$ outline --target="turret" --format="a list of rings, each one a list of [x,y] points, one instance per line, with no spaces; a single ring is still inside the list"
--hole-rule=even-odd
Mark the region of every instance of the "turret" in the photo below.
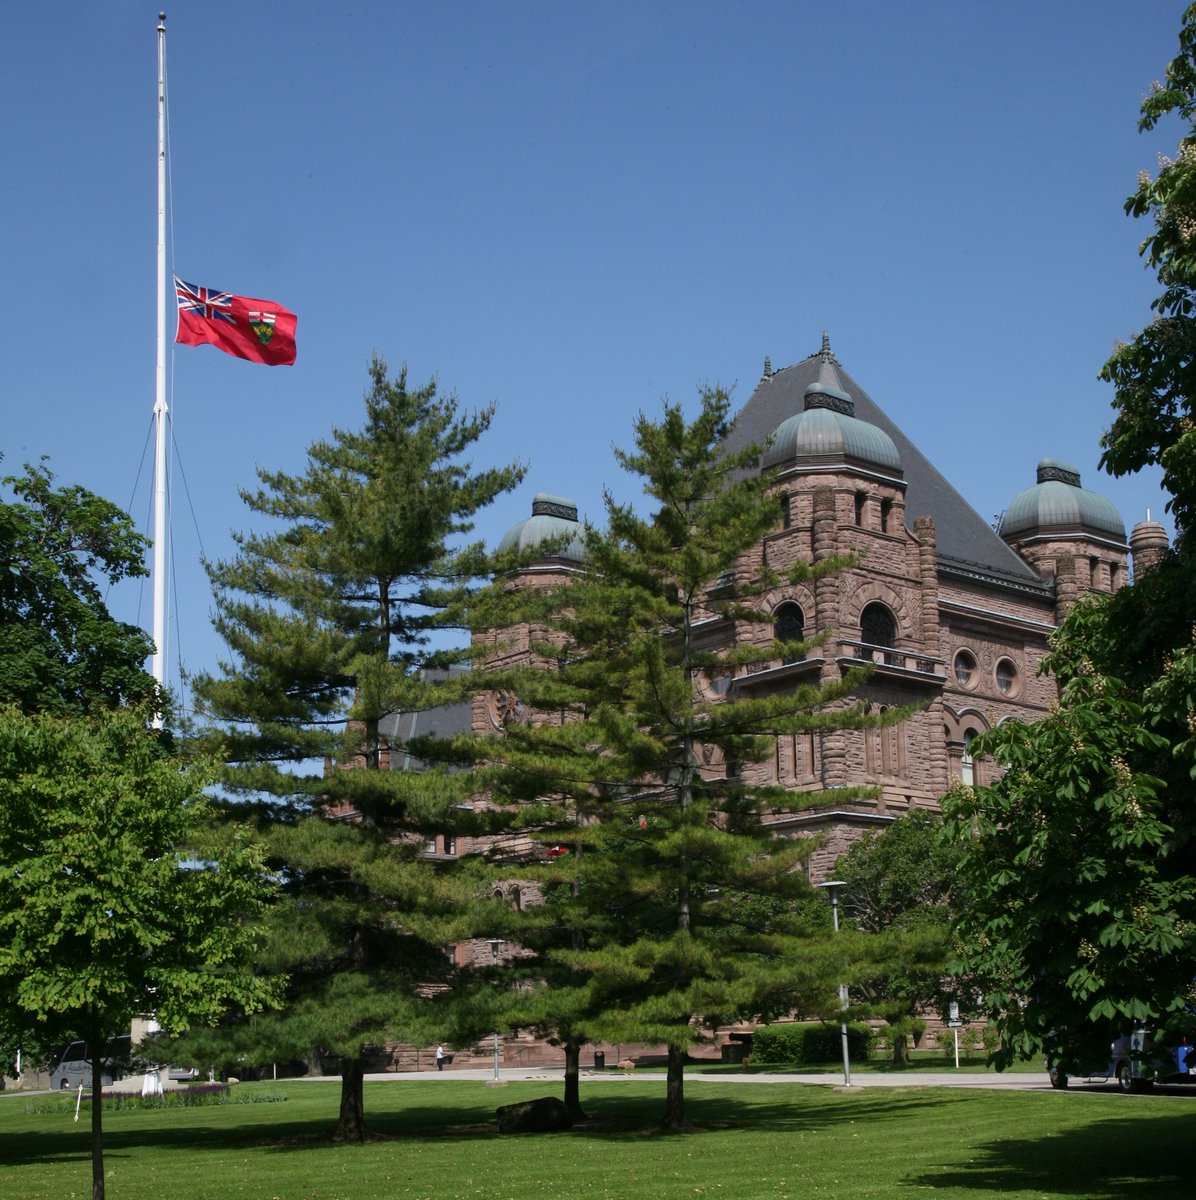
[[[1072,560],[1068,570],[1067,599],[1060,592],[1059,620],[1071,602],[1070,593],[1114,592],[1126,582],[1128,550],[1123,519],[1109,499],[1082,487],[1079,469],[1051,458],[1039,461],[1036,484],[1018,494],[1008,507],[999,529],[1000,537],[1045,579],[1061,578],[1063,560]]]
[[[1167,534],[1161,523],[1149,519],[1149,512],[1148,519],[1135,525],[1130,535],[1129,541],[1135,578],[1139,577],[1162,559],[1168,550],[1169,544]]]

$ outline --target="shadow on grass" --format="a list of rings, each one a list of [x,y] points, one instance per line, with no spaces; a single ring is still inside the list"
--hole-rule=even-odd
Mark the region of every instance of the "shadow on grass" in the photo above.
[[[820,1102],[816,1093],[804,1092],[801,1096],[781,1097],[773,1093],[766,1099],[745,1098],[736,1094],[712,1096],[700,1093],[686,1098],[686,1113],[694,1128],[687,1132],[662,1131],[658,1125],[665,1104],[661,1095],[636,1096],[620,1095],[584,1097],[582,1101],[588,1119],[563,1136],[625,1140],[628,1136],[670,1138],[749,1128],[757,1132],[790,1133],[820,1129],[844,1121],[844,1108]],[[486,1110],[478,1123],[468,1124],[462,1107],[421,1107],[418,1113],[384,1113],[370,1123],[373,1131],[395,1139],[462,1141],[498,1137],[491,1109]],[[886,1120],[902,1120],[914,1113],[933,1111],[949,1100],[927,1093],[910,1093],[895,1098],[894,1094],[851,1097],[850,1119],[878,1124]]]
[[[844,1119],[844,1109],[806,1090],[783,1099],[773,1092],[762,1101],[737,1095],[697,1094],[687,1098],[686,1110],[694,1129],[684,1132],[664,1132],[657,1125],[663,1110],[662,1095],[617,1095],[582,1097],[588,1120],[564,1134],[522,1136],[614,1140],[689,1137],[747,1127],[758,1132],[788,1133],[820,1130]],[[238,1126],[158,1123],[138,1129],[134,1126],[106,1130],[104,1140],[105,1159],[117,1161],[149,1145],[158,1150],[193,1152],[253,1147],[276,1153],[327,1149],[335,1120],[334,1108],[318,1117],[280,1118],[277,1109],[254,1120],[252,1107]],[[497,1106],[545,1093],[542,1088],[525,1087],[502,1096],[448,1104],[424,1104],[366,1109],[367,1126],[374,1138],[398,1142],[456,1144],[500,1138],[494,1120]],[[14,1167],[27,1164],[77,1161],[91,1154],[86,1126],[0,1136],[0,1160]],[[850,1097],[850,1118],[879,1125],[940,1107],[947,1099],[928,1092]]]
[[[927,1172],[905,1179],[907,1186],[940,1190],[949,1188],[1003,1195],[1008,1193],[1082,1197],[1088,1200],[1135,1200],[1193,1196],[1196,1192],[1191,1162],[1192,1114],[1180,1113],[1146,1120],[1130,1115],[1095,1121],[1081,1127],[1029,1138],[1007,1138],[977,1145],[970,1165]]]

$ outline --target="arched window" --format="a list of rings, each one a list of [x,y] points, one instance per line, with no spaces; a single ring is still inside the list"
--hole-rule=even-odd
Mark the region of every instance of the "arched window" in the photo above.
[[[867,494],[863,492],[856,492],[854,499],[854,514],[855,524],[858,528],[863,526],[867,499]]]
[[[891,523],[893,503],[892,499],[882,499],[880,510],[881,532],[888,533],[892,532],[890,527]]]
[[[792,518],[790,503],[790,498],[788,493],[781,493],[779,499],[782,529],[790,529]]]
[[[964,734],[961,764],[961,780],[964,785],[971,786],[975,785],[975,773],[974,762],[971,748],[971,744],[976,735],[974,731],[969,730]]]
[[[867,605],[860,616],[861,640],[868,645],[889,648],[895,646],[896,634],[896,622],[891,612],[882,604],[873,602]]]
[[[804,639],[804,613],[800,606],[794,602],[788,601],[778,607],[774,615],[774,639],[780,642],[796,642]],[[786,655],[783,661],[787,663],[799,661],[801,656],[797,654],[791,653]]]

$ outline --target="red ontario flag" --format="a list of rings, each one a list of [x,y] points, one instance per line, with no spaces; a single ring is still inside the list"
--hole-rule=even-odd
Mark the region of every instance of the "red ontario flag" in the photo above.
[[[275,302],[244,297],[186,283],[174,276],[178,307],[177,344],[193,345],[211,344],[233,356],[268,365],[288,365],[295,362],[297,315]]]

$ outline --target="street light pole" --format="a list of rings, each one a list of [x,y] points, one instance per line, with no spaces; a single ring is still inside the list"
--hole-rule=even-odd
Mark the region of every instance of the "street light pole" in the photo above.
[[[823,881],[819,886],[828,889],[832,907],[833,929],[836,935],[839,931],[839,919],[838,896],[839,890],[845,883],[840,880]],[[844,1080],[844,1086],[851,1087],[848,1032],[845,1016],[841,1016],[840,1026]],[[846,983],[840,983],[839,988],[840,1007],[841,1013],[845,1013],[848,1007],[848,991]]]
[[[493,1066],[493,1078],[496,1083],[500,1081],[500,1035],[497,1028],[494,1033]],[[499,949],[502,944],[502,939],[493,939],[488,940],[492,953],[492,964],[497,968],[499,956]]]

